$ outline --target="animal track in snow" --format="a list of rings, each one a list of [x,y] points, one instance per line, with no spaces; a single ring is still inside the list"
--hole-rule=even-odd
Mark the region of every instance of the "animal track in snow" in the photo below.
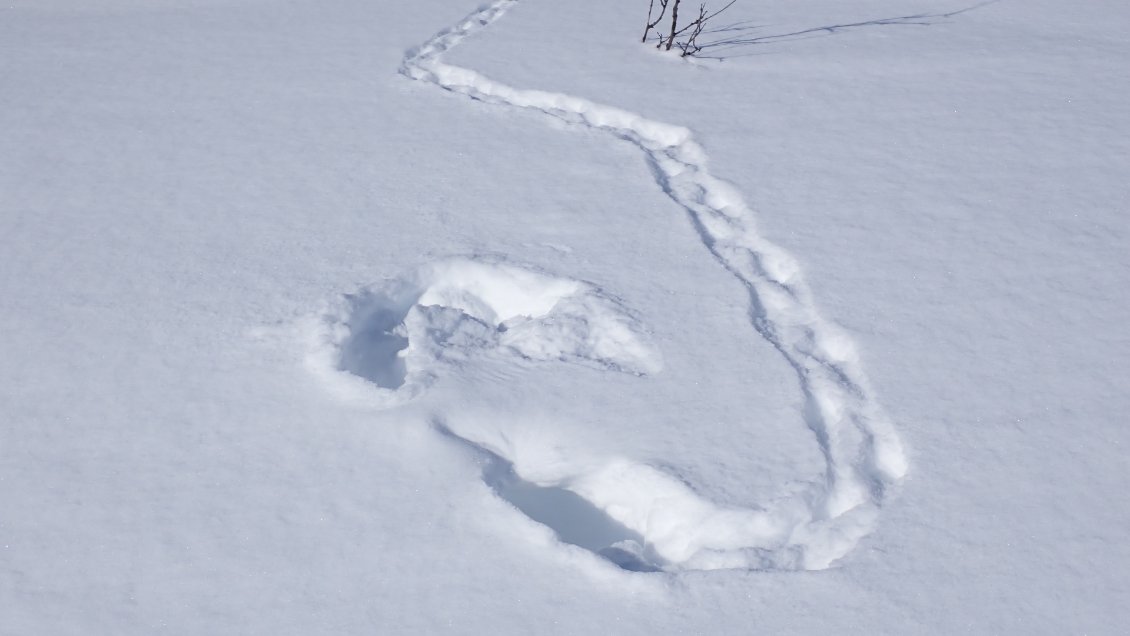
[[[458,367],[478,353],[500,349],[530,360],[558,360],[638,374],[654,373],[662,366],[658,353],[649,345],[646,332],[622,305],[591,284],[550,276],[519,267],[473,259],[451,259],[428,265],[402,278],[363,289],[345,297],[322,317],[310,355],[311,363],[324,372],[344,371],[374,384],[388,407],[419,395],[445,367]]]
[[[807,491],[749,509],[724,508],[704,499],[679,480],[655,467],[628,459],[557,458],[546,463],[528,449],[498,448],[439,429],[487,459],[486,482],[528,516],[554,529],[563,540],[595,551],[628,569],[701,570],[728,568],[824,569],[845,555],[873,529],[887,490],[907,473],[907,460],[898,436],[873,396],[850,337],[819,315],[796,259],[758,234],[753,213],[735,188],[710,174],[706,154],[687,128],[651,120],[635,113],[566,94],[510,87],[472,70],[443,63],[441,54],[499,18],[519,0],[496,0],[407,54],[401,74],[480,101],[536,111],[559,120],[607,132],[638,147],[651,164],[658,186],[687,212],[706,249],[749,290],[751,324],[793,366],[805,403],[804,420],[825,458],[824,478]],[[481,270],[482,264],[467,263],[476,273],[465,278],[457,266],[445,265],[408,280],[351,297],[349,309],[327,323],[325,351],[340,351],[340,368],[364,377],[396,396],[411,396],[427,384],[431,367],[446,356],[505,344],[528,358],[585,360],[611,368],[644,371],[657,367],[656,358],[634,337],[639,330],[616,305],[583,284],[502,268]],[[481,285],[485,271],[501,275],[493,284]],[[577,538],[576,531],[590,525],[600,531]],[[570,514],[547,515],[553,509],[574,511]],[[594,315],[605,318],[585,327]]]

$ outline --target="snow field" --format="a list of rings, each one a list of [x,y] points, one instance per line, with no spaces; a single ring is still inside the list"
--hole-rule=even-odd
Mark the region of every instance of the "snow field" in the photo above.
[[[1130,65],[1128,5],[1111,0],[995,2],[944,20],[900,27],[893,17],[954,12],[969,5],[935,0],[738,2],[729,33],[750,42],[690,65],[639,45],[636,3],[526,1],[438,59],[505,86],[541,89],[534,109],[404,78],[405,53],[477,5],[449,1],[14,0],[0,9],[0,215],[3,219],[0,330],[0,634],[619,633],[1123,634],[1130,619],[1126,440],[1129,271],[1126,254],[1130,116],[1122,74]],[[909,454],[910,471],[882,492],[882,504],[829,516],[829,453],[808,422],[839,413],[840,450],[861,441],[837,379],[802,386],[796,367],[755,325],[777,329],[791,354],[864,370]],[[690,130],[705,155],[676,157],[692,188],[702,166],[721,181],[682,195],[720,213],[700,231],[637,140],[593,122],[647,128],[632,116]],[[802,279],[826,324],[812,329],[788,292],[766,284],[751,308],[750,286],[702,247],[714,235],[735,243],[728,256],[791,287]],[[706,569],[726,560],[793,568],[823,538],[850,544],[852,531],[870,533],[825,571]],[[632,363],[610,364],[587,343],[601,314],[648,350]],[[755,231],[789,257],[770,265],[771,250],[738,235]],[[861,453],[840,481],[871,474]],[[610,515],[615,513],[648,529],[656,543]],[[521,326],[530,336],[512,346],[502,341]],[[617,105],[618,120],[590,102]]]

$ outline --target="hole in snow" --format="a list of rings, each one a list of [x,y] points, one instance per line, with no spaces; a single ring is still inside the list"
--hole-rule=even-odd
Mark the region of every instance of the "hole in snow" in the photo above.
[[[479,447],[491,457],[484,474],[484,480],[499,495],[531,519],[548,527],[555,533],[560,541],[586,549],[629,571],[652,572],[661,570],[652,562],[658,559],[645,553],[643,536],[609,517],[606,513],[575,493],[561,487],[546,487],[524,480],[515,473],[511,464],[500,457]]]
[[[530,360],[563,360],[639,374],[657,372],[662,364],[637,320],[618,302],[590,284],[550,276],[511,266],[457,258],[428,265],[411,275],[346,296],[346,303],[336,315],[328,315],[333,344],[337,349],[337,369],[356,375],[382,388],[413,396],[435,376],[435,370],[450,360],[464,360],[477,351],[503,348]]]
[[[408,347],[410,340],[394,331],[404,317],[398,312],[380,309],[372,313],[355,328],[341,348],[340,368],[365,379],[383,388],[396,389],[404,384],[407,373],[407,366],[400,352]]]

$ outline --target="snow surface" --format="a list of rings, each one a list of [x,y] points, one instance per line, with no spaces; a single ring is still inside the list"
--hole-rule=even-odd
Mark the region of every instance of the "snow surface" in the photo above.
[[[0,366],[0,633],[817,633],[1124,633],[1130,623],[1128,465],[1122,450],[1130,366],[1128,229],[1130,10],[1113,2],[1000,2],[974,6],[928,0],[735,4],[699,60],[681,60],[638,44],[643,8],[626,3],[503,0],[476,8],[449,0],[288,2],[10,0],[0,10],[0,210],[4,220]]]

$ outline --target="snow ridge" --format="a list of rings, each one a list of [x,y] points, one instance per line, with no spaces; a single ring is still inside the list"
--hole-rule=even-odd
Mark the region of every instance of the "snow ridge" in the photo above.
[[[709,174],[706,154],[687,128],[647,119],[641,115],[571,95],[510,87],[472,70],[443,63],[442,54],[504,15],[519,0],[496,0],[407,54],[400,71],[404,75],[480,101],[539,111],[554,118],[608,132],[641,148],[652,167],[659,187],[686,210],[704,245],[750,291],[750,320],[758,332],[778,349],[795,371],[806,402],[805,419],[826,458],[825,476],[807,492],[768,504],[764,510],[724,509],[704,500],[676,479],[650,466],[626,460],[595,468],[579,463],[574,473],[537,476],[533,466],[522,477],[543,486],[560,486],[580,496],[644,538],[643,557],[665,570],[736,568],[825,569],[848,552],[873,529],[886,493],[908,472],[907,458],[894,428],[874,398],[852,340],[839,327],[820,317],[796,259],[758,234],[753,213],[734,186]],[[510,457],[519,473],[529,463]]]

